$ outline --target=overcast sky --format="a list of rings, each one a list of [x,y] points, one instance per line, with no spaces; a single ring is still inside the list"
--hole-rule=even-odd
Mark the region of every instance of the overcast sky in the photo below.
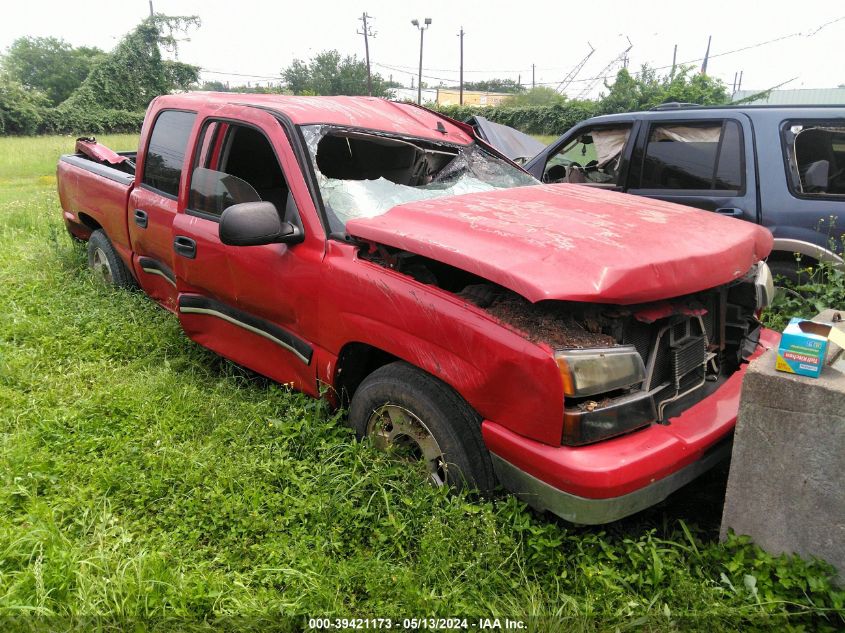
[[[723,80],[731,89],[736,71],[743,71],[742,89],[765,89],[789,80],[788,88],[827,88],[845,83],[845,4],[842,0],[760,1],[685,0],[548,2],[428,0],[424,2],[391,0],[264,2],[257,0],[154,0],[155,11],[173,15],[199,14],[202,24],[180,48],[180,60],[203,67],[203,78],[243,83],[267,82],[296,57],[305,59],[325,49],[335,48],[345,54],[365,54],[358,18],[365,9],[374,18],[371,25],[378,35],[369,44],[374,71],[409,85],[411,75],[417,75],[420,36],[410,19],[430,17],[433,23],[425,34],[423,76],[429,84],[458,82],[459,30],[465,28],[465,80],[499,77],[518,79],[530,85],[532,64],[536,64],[535,82],[555,87],[589,51],[588,41],[596,50],[566,92],[573,97],[592,85],[593,96],[603,87],[591,79],[616,70],[617,66],[608,67],[632,41],[628,66],[635,71],[643,62],[661,68],[672,64],[673,46],[677,45],[679,63],[704,57],[708,35],[713,35],[708,73]],[[119,38],[149,13],[148,0],[97,0],[31,1],[6,4],[0,27],[0,51],[20,36],[58,36],[76,45],[91,45],[110,50]]]

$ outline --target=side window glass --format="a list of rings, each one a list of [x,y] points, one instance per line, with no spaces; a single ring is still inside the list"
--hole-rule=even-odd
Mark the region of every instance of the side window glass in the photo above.
[[[198,141],[198,150],[190,181],[188,209],[212,216],[219,217],[227,207],[238,203],[264,201],[272,202],[283,217],[288,206],[288,188],[282,171],[269,140],[259,131],[250,127],[228,123],[212,121],[204,126]]]
[[[634,182],[632,186],[644,189],[703,190],[737,191],[743,188],[743,164],[741,130],[735,120],[700,123],[666,124],[652,127],[647,144],[639,183]]]
[[[220,216],[227,207],[240,203],[261,201],[261,197],[250,184],[239,178],[226,173],[201,167],[196,167],[192,175],[189,196],[188,208],[208,214]]]
[[[809,196],[834,195],[845,195],[845,126],[839,121],[791,121],[785,127],[782,134],[782,140],[786,153],[790,175],[790,187],[794,193]]]
[[[164,111],[156,119],[146,154],[142,183],[171,196],[178,196],[179,185],[189,136],[197,114],[179,111]]]
[[[548,160],[543,175],[543,182],[593,183],[614,186],[618,184],[619,168],[622,153],[630,135],[631,125],[620,126],[589,128],[580,132],[566,143],[559,151]]]

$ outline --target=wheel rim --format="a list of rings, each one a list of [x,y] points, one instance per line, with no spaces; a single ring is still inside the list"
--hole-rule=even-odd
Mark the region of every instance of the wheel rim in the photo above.
[[[367,433],[379,450],[394,453],[407,460],[424,462],[431,482],[437,486],[444,486],[448,480],[448,467],[442,450],[431,432],[419,417],[410,411],[398,405],[388,403],[373,411],[367,423]]]
[[[97,279],[107,284],[113,284],[113,279],[112,272],[105,252],[100,248],[96,248],[92,260],[91,266]]]

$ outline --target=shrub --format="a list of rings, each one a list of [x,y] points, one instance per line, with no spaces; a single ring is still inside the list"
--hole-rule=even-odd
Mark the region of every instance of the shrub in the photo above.
[[[577,123],[597,114],[597,103],[592,101],[580,101],[574,100],[559,104],[544,106],[510,107],[506,106],[487,107],[473,106],[432,106],[432,109],[452,118],[463,121],[473,116],[479,115],[491,121],[509,126],[524,132],[534,134],[561,134]]]
[[[35,90],[28,90],[16,81],[6,77],[0,77],[0,134],[15,135],[24,135],[36,133],[43,117],[43,111],[49,102],[43,94]]]
[[[124,110],[107,109],[56,108],[47,110],[43,113],[43,117],[38,129],[39,133],[49,133],[79,135],[84,134],[122,133],[139,133],[145,115],[144,111],[132,112]]]

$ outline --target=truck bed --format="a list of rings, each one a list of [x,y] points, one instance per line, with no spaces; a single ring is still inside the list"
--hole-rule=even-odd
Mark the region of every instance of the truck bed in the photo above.
[[[117,166],[102,163],[80,153],[61,155],[57,169],[57,184],[67,230],[78,239],[87,240],[95,229],[103,228],[119,252],[129,261],[130,254],[127,215],[129,197],[134,184],[134,164],[135,152],[123,152],[119,154],[131,159],[131,164],[123,163]]]

